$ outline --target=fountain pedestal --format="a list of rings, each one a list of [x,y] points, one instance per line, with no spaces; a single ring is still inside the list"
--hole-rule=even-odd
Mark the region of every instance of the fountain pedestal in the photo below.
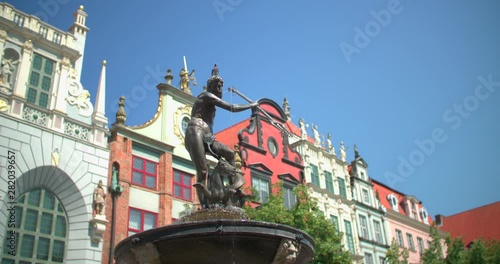
[[[314,240],[304,232],[294,228],[279,224],[239,219],[207,219],[200,221],[182,222],[142,232],[129,237],[118,244],[115,251],[115,259],[118,264],[142,264],[146,263],[155,264],[163,263],[188,264],[212,263],[216,264],[233,263],[241,264],[272,263],[305,263],[313,260],[314,250]],[[204,211],[213,214],[208,208],[197,214],[202,216]]]

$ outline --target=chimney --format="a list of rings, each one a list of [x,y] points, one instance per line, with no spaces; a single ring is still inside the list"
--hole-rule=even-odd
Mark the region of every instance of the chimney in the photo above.
[[[440,214],[439,214],[435,216],[435,221],[437,226],[441,226],[443,225],[445,216],[444,216]]]

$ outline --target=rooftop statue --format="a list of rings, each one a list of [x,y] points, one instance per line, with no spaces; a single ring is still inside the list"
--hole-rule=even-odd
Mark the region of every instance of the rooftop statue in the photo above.
[[[245,183],[242,173],[234,168],[235,164],[235,154],[232,149],[216,140],[213,134],[213,126],[217,107],[233,112],[238,112],[259,106],[257,102],[253,102],[245,105],[231,104],[222,99],[222,94],[223,80],[218,74],[218,69],[212,71],[212,75],[207,82],[207,91],[202,92],[196,99],[193,105],[191,115],[191,119],[188,124],[185,135],[185,146],[196,168],[197,174],[197,182],[193,185],[197,190],[198,197],[203,207],[208,209],[209,205],[218,204],[228,205],[227,204],[231,195],[235,193],[241,193],[240,189]],[[219,164],[214,172],[210,176],[206,155],[210,154],[219,160]],[[224,186],[221,178],[227,176],[230,186]],[[220,165],[222,159],[227,161]]]

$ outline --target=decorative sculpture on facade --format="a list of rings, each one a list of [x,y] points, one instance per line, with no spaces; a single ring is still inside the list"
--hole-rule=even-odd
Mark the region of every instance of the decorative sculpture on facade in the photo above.
[[[179,75],[181,79],[180,81],[179,88],[186,93],[191,94],[191,91],[189,86],[190,80],[193,84],[193,86],[196,86],[197,85],[196,80],[194,75],[195,71],[196,70],[192,70],[190,74],[187,67],[186,59],[184,55],[184,68],[182,68]]]
[[[299,125],[301,133],[301,139],[307,139],[307,129],[308,125],[305,124],[305,120],[302,118],[300,119],[299,120]]]
[[[314,143],[316,146],[320,146],[321,145],[321,141],[320,136],[318,130],[318,126],[313,124],[312,123],[312,127],[314,139]]]
[[[13,75],[15,69],[14,65],[17,64],[17,61],[14,62],[10,59],[2,59],[1,64],[0,73],[0,77],[1,85],[10,88],[11,83],[12,79],[12,73]]]
[[[93,208],[95,213],[94,217],[90,220],[91,226],[91,237],[92,241],[97,243],[101,240],[104,233],[106,229],[106,225],[108,222],[105,215],[105,203],[106,193],[103,187],[102,181],[100,180],[97,186],[94,191],[94,197]]]
[[[289,105],[289,101],[288,103],[286,96],[283,101],[283,105],[282,105],[284,112],[288,119],[291,119],[290,111],[291,109]]]
[[[225,196],[226,192],[236,193],[245,183],[241,173],[236,173],[233,175],[229,175],[224,171],[229,171],[234,170],[235,160],[235,156],[234,151],[227,146],[215,140],[213,133],[213,125],[215,117],[216,106],[232,112],[239,112],[258,106],[256,102],[244,105],[232,104],[222,100],[222,93],[223,79],[219,76],[215,74],[219,71],[213,71],[214,75],[209,78],[207,82],[207,91],[200,94],[196,99],[193,105],[191,115],[191,119],[188,124],[185,134],[185,146],[190,155],[191,159],[195,165],[197,173],[197,182],[193,185],[196,188],[199,199],[203,207],[207,208],[211,205],[220,203],[226,205],[222,200]],[[220,160],[224,159],[228,164],[223,166],[222,175],[228,176],[230,186],[225,187],[220,185],[216,179],[208,179],[211,177],[220,177],[209,173],[206,155],[209,154]],[[223,194],[221,198],[220,193]]]
[[[182,69],[181,70],[179,75],[181,79],[180,84],[180,89],[185,92],[189,94],[191,94],[191,91],[189,85],[190,80],[194,80],[194,74],[195,70],[192,70],[189,74],[186,70]]]
[[[344,145],[344,143],[342,140],[340,143],[340,157],[341,161],[346,162],[346,149]]]
[[[166,81],[167,84],[170,85],[171,85],[171,82],[174,77],[171,72],[171,69],[169,69],[168,68],[167,73],[164,77]]]
[[[94,194],[94,209],[96,216],[99,215],[104,215],[105,213],[105,200],[106,194],[102,186],[103,186],[103,182],[100,180],[96,189],[95,187]]]
[[[59,152],[58,148],[55,148],[51,154],[51,164],[54,166],[58,167],[59,163],[60,156],[60,152]]]
[[[68,91],[69,95],[66,99],[70,105],[76,105],[78,109],[80,115],[85,116],[91,116],[93,112],[93,106],[90,100],[90,92],[82,87],[80,83],[75,80],[69,82],[69,87]]]
[[[331,139],[331,135],[329,132],[327,135],[327,152],[331,154],[334,154],[335,156],[335,149],[332,144]]]
[[[118,103],[119,107],[116,113],[116,124],[124,124],[126,120],[126,113],[124,108],[125,106],[125,97],[123,96],[121,96]]]

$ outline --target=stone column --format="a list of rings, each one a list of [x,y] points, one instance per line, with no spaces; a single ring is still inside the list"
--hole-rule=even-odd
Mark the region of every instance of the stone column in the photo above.
[[[64,113],[66,112],[67,101],[65,99],[68,95],[68,77],[70,69],[70,63],[69,58],[65,57],[61,60],[60,65],[61,65],[60,72],[60,73],[58,77],[58,86],[53,90],[56,98],[56,101],[54,109],[55,110],[59,112]]]
[[[7,32],[4,30],[0,30],[0,58],[3,58],[3,54],[5,43],[7,36]]]
[[[31,40],[27,40],[23,45],[21,61],[19,64],[18,69],[19,74],[15,86],[13,90],[14,95],[16,95],[25,99],[27,86],[28,85],[31,63],[31,58],[33,54],[33,45]]]

